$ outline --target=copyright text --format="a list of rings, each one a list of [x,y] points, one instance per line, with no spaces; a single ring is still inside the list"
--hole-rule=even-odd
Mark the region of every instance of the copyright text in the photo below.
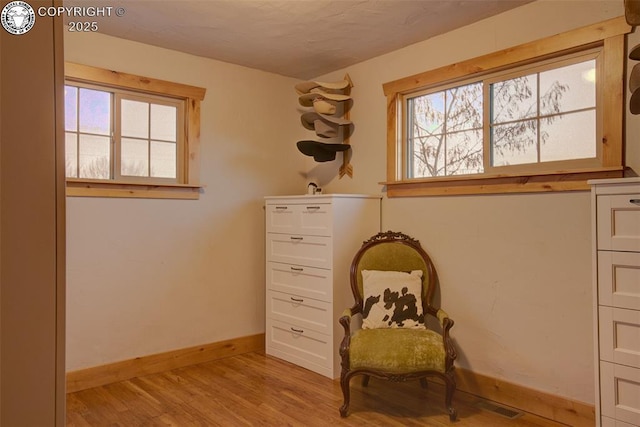
[[[45,17],[50,17],[65,16],[70,18],[87,17],[108,17],[115,16],[122,17],[126,12],[124,8],[120,7],[114,7],[110,6],[98,7],[91,6],[85,7],[65,7],[61,6],[59,7],[38,7],[37,12],[38,16]]]

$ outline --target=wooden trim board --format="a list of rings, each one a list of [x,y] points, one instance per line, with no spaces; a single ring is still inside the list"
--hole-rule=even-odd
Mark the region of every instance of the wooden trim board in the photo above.
[[[463,368],[456,368],[457,390],[463,391],[491,401],[515,408],[575,427],[593,427],[595,423],[595,406],[548,393],[536,390],[470,371]]]
[[[497,69],[514,64],[523,63],[579,47],[599,43],[606,39],[622,36],[632,31],[633,27],[627,24],[624,15],[608,20],[522,44],[449,65],[430,70],[383,84],[383,92],[387,96],[414,91],[419,88],[429,87],[444,81],[449,81],[473,75],[481,74],[493,69]],[[617,78],[618,82],[622,74],[618,74]]]
[[[67,380],[67,393],[75,392],[116,382],[122,381],[136,377],[161,372],[241,354],[265,350],[265,333],[255,335],[248,336],[177,350],[131,359],[100,366],[68,372],[66,376]]]
[[[151,78],[75,63],[69,62],[65,62],[65,74],[67,79],[84,82],[97,83],[104,85],[163,95],[200,100],[204,99],[207,89],[194,86]]]

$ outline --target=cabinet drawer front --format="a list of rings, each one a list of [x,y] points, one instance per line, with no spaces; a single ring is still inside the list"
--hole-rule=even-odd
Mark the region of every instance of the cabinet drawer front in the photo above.
[[[267,319],[267,352],[294,362],[313,370],[313,365],[326,369],[331,369],[333,363],[332,346],[330,336],[273,319]]]
[[[319,301],[301,296],[292,294],[273,291],[267,291],[267,317],[298,326],[303,330],[313,330],[325,334],[330,334],[332,331],[331,306],[330,302]]]
[[[601,412],[603,416],[611,418],[636,425],[640,425],[640,369],[602,361],[600,365]]]
[[[291,233],[295,233],[298,231],[299,215],[295,205],[274,205],[266,204],[266,232]]]
[[[598,288],[599,304],[624,308],[635,309],[640,308],[640,253],[628,252],[620,252],[598,251]]]
[[[607,361],[636,367],[640,369],[640,311],[623,309],[601,306],[599,310],[600,352],[600,358]]]
[[[333,296],[332,287],[332,271],[330,270],[279,263],[269,262],[267,266],[267,287],[273,290],[300,295],[308,298],[312,298],[325,301],[332,301]]]
[[[630,194],[626,195],[607,195],[597,196],[597,227],[598,249],[629,251],[640,251],[640,194]]]
[[[266,204],[266,228],[267,232],[324,236],[331,236],[332,224],[332,205],[328,203],[311,204]]]
[[[628,423],[627,423],[603,416],[602,418],[601,416],[601,427],[637,427]]]
[[[322,236],[331,236],[332,222],[332,205],[328,204],[308,204],[300,207],[300,227],[299,232],[302,234]]]
[[[274,233],[268,233],[267,238],[267,261],[293,264],[297,265],[329,269],[331,268],[331,239],[327,237],[278,234]]]

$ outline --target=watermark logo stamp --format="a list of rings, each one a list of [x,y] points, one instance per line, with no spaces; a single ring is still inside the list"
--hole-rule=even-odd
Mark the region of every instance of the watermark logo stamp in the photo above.
[[[23,1],[12,1],[3,8],[0,15],[0,22],[3,28],[8,32],[15,35],[21,35],[26,33],[33,28],[35,21],[35,12],[29,4]]]

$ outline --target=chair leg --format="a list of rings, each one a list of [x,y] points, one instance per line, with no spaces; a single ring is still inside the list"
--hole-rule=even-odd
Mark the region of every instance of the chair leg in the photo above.
[[[343,404],[339,409],[341,417],[346,417],[348,413],[348,410],[350,402],[350,392],[349,387],[350,377],[344,372],[342,372],[340,382],[343,395]]]
[[[370,377],[369,375],[363,375],[362,384],[363,387],[367,387],[369,383]]]
[[[452,405],[452,401],[453,395],[456,389],[456,384],[454,372],[451,372],[445,375],[446,390],[445,401],[445,405],[448,411],[451,423],[457,419],[457,413],[456,409]]]

